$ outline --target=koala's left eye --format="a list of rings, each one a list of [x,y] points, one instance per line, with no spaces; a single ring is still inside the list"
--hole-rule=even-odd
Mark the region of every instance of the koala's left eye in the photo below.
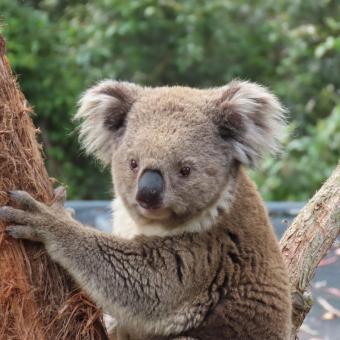
[[[180,170],[180,174],[184,177],[190,176],[189,175],[191,171],[191,168],[189,167],[182,167]]]
[[[138,164],[136,160],[132,159],[130,161],[130,166],[131,170],[136,170],[138,168]]]

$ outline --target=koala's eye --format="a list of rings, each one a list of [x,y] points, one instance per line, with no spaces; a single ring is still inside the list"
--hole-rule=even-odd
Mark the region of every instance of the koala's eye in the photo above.
[[[190,176],[189,175],[191,171],[190,167],[182,167],[180,171],[180,174],[184,177]]]
[[[130,161],[130,167],[133,171],[134,170],[138,168],[138,164],[136,160],[132,159]]]

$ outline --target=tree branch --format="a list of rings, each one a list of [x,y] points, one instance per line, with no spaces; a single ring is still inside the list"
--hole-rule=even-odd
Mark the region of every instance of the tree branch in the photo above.
[[[280,241],[281,249],[288,268],[293,300],[293,322],[291,339],[295,339],[298,331],[305,317],[309,311],[312,305],[312,300],[309,288],[309,284],[321,259],[325,256],[340,232],[340,162],[332,175],[302,210],[285,233]]]

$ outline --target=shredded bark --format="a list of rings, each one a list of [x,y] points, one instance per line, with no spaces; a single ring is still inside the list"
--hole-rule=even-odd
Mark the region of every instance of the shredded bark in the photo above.
[[[5,224],[0,222],[0,339],[15,340],[82,339],[88,340],[107,339],[106,332],[102,322],[102,314],[84,293],[80,292],[78,288],[64,270],[50,260],[42,246],[28,241],[18,241],[7,237],[4,232]],[[28,192],[38,199],[48,204],[52,202],[53,196],[53,182],[49,177],[45,168],[42,156],[42,150],[36,139],[39,131],[34,126],[31,119],[32,110],[19,88],[5,55],[5,40],[0,36],[0,206],[8,203],[7,191],[20,189]]]

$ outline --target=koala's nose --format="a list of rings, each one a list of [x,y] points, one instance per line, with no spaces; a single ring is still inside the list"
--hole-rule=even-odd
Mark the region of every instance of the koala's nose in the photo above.
[[[138,185],[138,189],[136,198],[138,202],[143,208],[150,209],[154,209],[158,208],[161,204],[163,194],[164,190],[164,180],[162,175],[159,171],[155,170],[145,170],[139,180]]]

